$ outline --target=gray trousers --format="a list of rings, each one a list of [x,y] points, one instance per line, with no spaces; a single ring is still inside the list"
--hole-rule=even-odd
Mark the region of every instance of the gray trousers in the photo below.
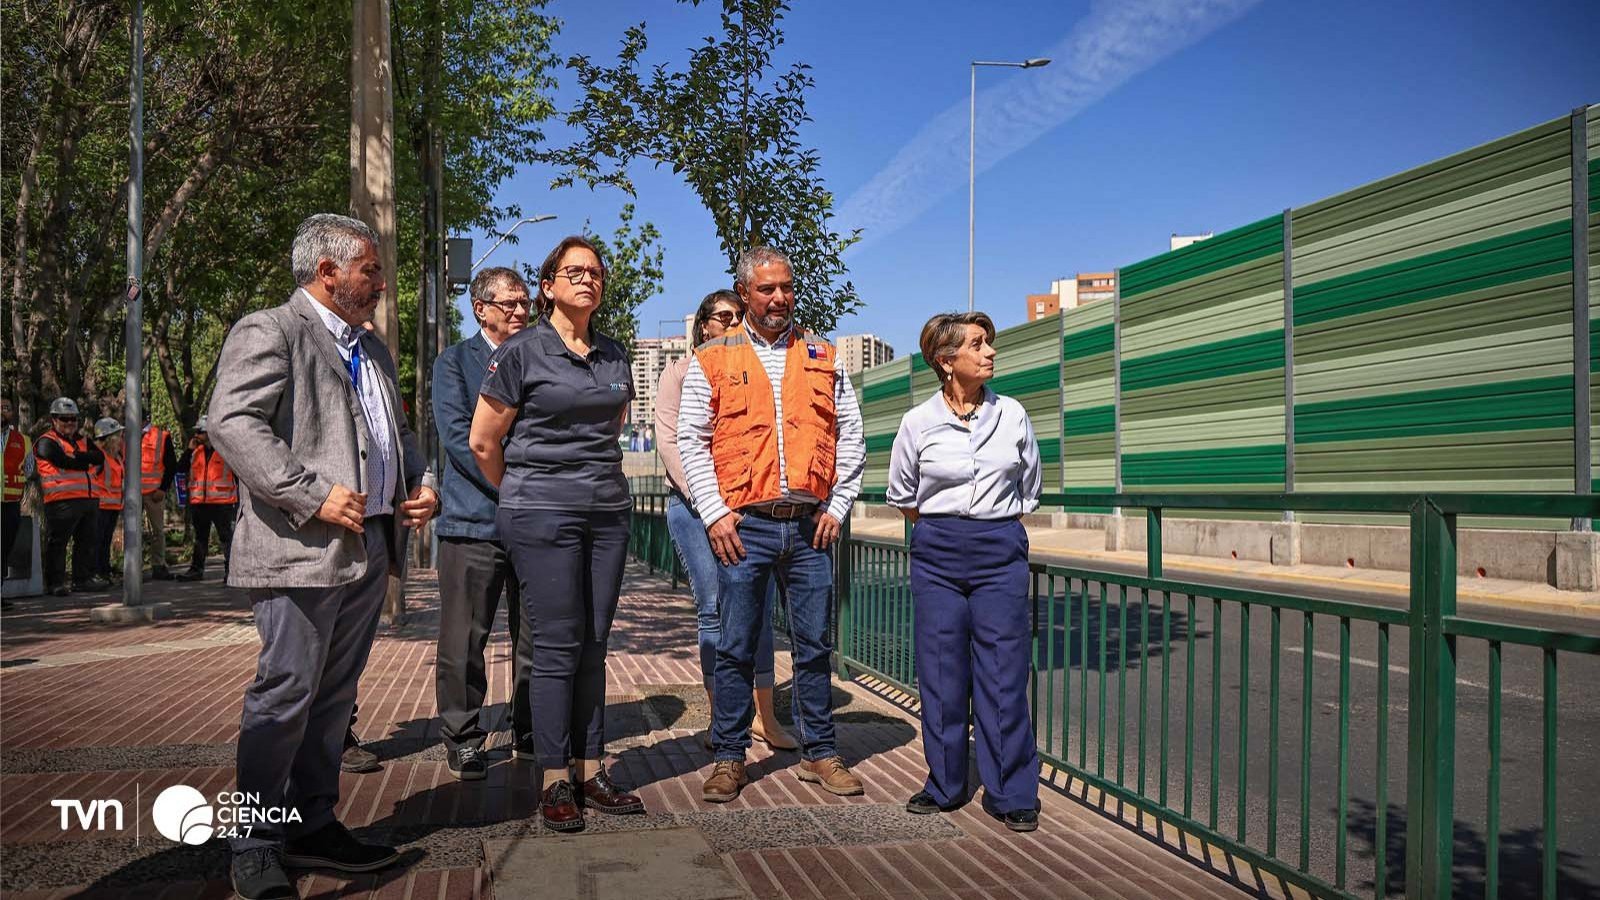
[[[386,592],[392,517],[372,517],[364,523],[368,562],[365,574],[356,582],[332,588],[261,588],[248,591],[261,644],[256,677],[245,693],[237,759],[237,791],[254,797],[258,809],[298,809],[302,822],[286,826],[257,820],[248,835],[228,839],[235,853],[262,846],[275,846],[332,822],[339,795],[340,760],[355,701],[358,681],[368,659]]]
[[[531,740],[532,718],[529,696],[529,675],[532,663],[532,630],[523,627],[519,585],[508,555],[498,541],[455,537],[440,538],[437,562],[441,595],[441,614],[436,654],[436,700],[444,740],[450,749],[468,745],[481,748],[487,735],[479,716],[487,691],[485,649],[503,596],[513,651],[513,695],[510,702],[511,722],[516,741]]]

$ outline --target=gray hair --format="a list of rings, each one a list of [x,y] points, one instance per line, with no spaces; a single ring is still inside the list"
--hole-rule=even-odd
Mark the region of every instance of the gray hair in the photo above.
[[[359,219],[331,213],[319,213],[306,218],[298,228],[292,248],[291,261],[292,274],[297,285],[306,285],[315,280],[321,259],[329,259],[342,269],[348,268],[353,261],[364,253],[369,242],[375,249],[379,240],[373,229]]]
[[[754,275],[755,268],[762,266],[778,263],[785,265],[793,274],[793,266],[788,256],[780,251],[768,245],[757,245],[744,251],[739,257],[736,267],[736,284],[748,286]]]
[[[481,325],[482,319],[476,313],[476,304],[493,302],[500,288],[521,288],[524,294],[530,294],[528,286],[523,277],[513,269],[505,267],[491,267],[479,271],[470,282],[470,299],[474,309],[474,315]]]

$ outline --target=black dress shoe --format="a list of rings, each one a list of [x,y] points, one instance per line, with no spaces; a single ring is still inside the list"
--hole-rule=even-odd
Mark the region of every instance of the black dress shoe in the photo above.
[[[152,571],[151,579],[155,581],[162,581],[173,580],[174,577],[169,569],[165,567],[155,567]]]
[[[485,778],[487,767],[480,748],[469,744],[447,750],[447,767],[451,775],[458,780],[481,780]]]
[[[285,843],[283,862],[286,866],[306,868],[327,868],[350,873],[370,872],[387,867],[398,860],[399,854],[394,847],[364,844],[358,841],[342,824],[336,820],[312,832]]]
[[[193,582],[202,580],[204,576],[203,572],[197,571],[191,569],[180,573],[176,576],[176,580],[183,582]]]
[[[271,847],[259,847],[233,855],[230,867],[230,879],[236,895],[245,900],[298,900],[298,892],[284,870],[276,849]]]
[[[49,595],[56,597],[68,597],[71,593],[71,589],[64,585],[60,585],[49,589]]]
[[[921,815],[952,811],[960,805],[940,806],[929,792],[925,790],[918,792],[907,801],[905,808],[907,812]]]
[[[554,831],[561,832],[581,830],[584,826],[583,813],[577,802],[571,781],[561,780],[543,791],[541,798],[540,813],[545,826]]]
[[[1030,832],[1036,830],[1038,826],[1038,813],[1036,808],[1032,809],[1023,809],[1000,812],[990,809],[986,809],[989,814],[1000,821],[1010,830],[1016,832]]]
[[[645,810],[642,799],[635,795],[624,791],[611,782],[605,770],[601,768],[594,777],[582,783],[581,792],[584,806],[608,814],[643,814]]]

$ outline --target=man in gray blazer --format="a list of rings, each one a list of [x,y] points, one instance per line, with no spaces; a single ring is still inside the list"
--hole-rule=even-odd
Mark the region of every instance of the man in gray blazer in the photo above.
[[[228,585],[247,589],[261,643],[256,678],[245,692],[237,761],[237,789],[250,800],[230,821],[252,824],[248,835],[231,836],[233,886],[247,900],[298,896],[283,866],[331,868],[347,872],[373,871],[397,861],[395,849],[359,843],[335,818],[343,741],[391,573],[401,573],[408,528],[420,527],[434,515],[440,502],[401,405],[394,364],[383,343],[365,329],[386,287],[372,230],[358,219],[320,213],[302,222],[293,245],[292,268],[299,288],[284,305],[248,315],[232,328],[217,363],[218,379],[209,409],[212,442],[237,474],[241,495]]]

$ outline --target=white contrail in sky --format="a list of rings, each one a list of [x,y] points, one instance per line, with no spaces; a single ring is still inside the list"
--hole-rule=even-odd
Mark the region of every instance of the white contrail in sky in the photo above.
[[[981,173],[1083,111],[1130,78],[1238,17],[1260,0],[1095,0],[1088,15],[1062,40],[1042,54],[1053,58],[1049,67],[1020,74],[980,92],[976,159]],[[937,116],[899,150],[887,164],[838,208],[835,225],[845,228],[864,228],[863,239],[854,249],[898,230],[966,181],[968,160],[968,100],[964,97]]]

